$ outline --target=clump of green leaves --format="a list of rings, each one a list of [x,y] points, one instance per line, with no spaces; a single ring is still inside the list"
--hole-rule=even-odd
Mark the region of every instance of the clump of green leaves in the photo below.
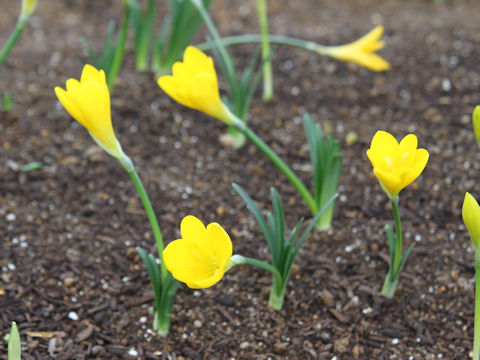
[[[340,152],[340,145],[339,141],[329,135],[325,138],[320,124],[315,124],[309,114],[304,114],[304,123],[305,131],[309,146],[311,162],[313,169],[313,190],[314,200],[318,208],[323,207],[337,192],[338,185],[343,163],[343,157]],[[318,230],[326,230],[330,228],[333,216],[335,202],[333,200],[319,218],[317,224]]]
[[[158,75],[163,75],[169,73],[173,63],[180,59],[185,49],[192,41],[199,28],[202,23],[202,19],[195,7],[189,0],[169,0],[170,12],[164,18],[159,33],[155,35],[155,17],[156,7],[155,0],[148,0],[146,9],[142,10],[141,3],[137,0],[130,0],[130,5],[132,13],[132,25],[134,32],[135,45],[136,67],[138,71],[144,71],[148,70],[150,52],[152,52],[151,69]],[[207,10],[213,0],[202,0],[203,5]]]
[[[316,215],[304,231],[300,233],[304,219],[300,219],[290,233],[285,233],[285,219],[283,206],[280,196],[275,188],[271,188],[272,212],[268,212],[265,217],[259,208],[248,194],[237,184],[233,184],[233,188],[241,197],[244,201],[248,209],[254,217],[264,236],[271,256],[273,266],[277,271],[274,276],[269,298],[269,305],[274,309],[279,310],[283,307],[285,292],[293,264],[299,251],[309,234],[324,211],[335,198],[336,193]]]

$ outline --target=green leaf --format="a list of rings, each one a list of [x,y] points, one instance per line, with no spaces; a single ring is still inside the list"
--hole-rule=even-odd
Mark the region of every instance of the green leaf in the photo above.
[[[417,243],[413,243],[405,252],[402,257],[400,262],[399,267],[396,274],[397,279],[399,275],[404,266],[405,263],[413,248],[416,244]]]
[[[282,251],[285,245],[285,230],[284,213],[282,203],[279,195],[276,189],[272,187],[270,190],[272,202],[273,211],[273,215],[275,220],[274,227],[275,225],[275,231],[276,237],[275,235],[276,247]]]
[[[311,231],[315,225],[322,214],[328,207],[336,198],[338,194],[334,194],[328,202],[322,207],[311,221],[309,225],[305,231],[303,233],[300,238],[300,239],[295,247],[294,252],[295,256],[305,241],[308,235]]]
[[[13,323],[12,321],[11,328],[8,340],[8,360],[21,360],[21,341],[20,336],[17,325],[14,321]]]
[[[36,161],[32,162],[31,162],[20,167],[20,171],[24,172],[28,172],[38,170],[43,168],[43,163]]]
[[[395,258],[395,242],[396,242],[394,234],[392,229],[391,226],[387,225],[385,225],[385,231],[386,233],[389,246],[390,257],[391,259],[391,263],[392,265]]]
[[[238,193],[245,203],[248,209],[252,214],[256,220],[265,238],[270,252],[272,257],[272,262],[275,261],[274,257],[275,251],[274,235],[272,231],[267,224],[266,220],[258,207],[246,192],[237,184],[233,182],[232,186],[237,193]]]
[[[156,311],[160,311],[162,302],[162,294],[164,290],[162,285],[162,280],[160,270],[155,258],[152,254],[148,254],[143,248],[137,247],[136,249],[138,253],[145,265],[151,281],[154,292],[154,296]]]

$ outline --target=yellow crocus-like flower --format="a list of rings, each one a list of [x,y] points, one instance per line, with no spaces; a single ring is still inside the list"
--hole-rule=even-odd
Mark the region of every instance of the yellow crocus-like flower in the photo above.
[[[197,217],[189,215],[182,220],[180,228],[182,238],[171,242],[166,248],[163,253],[163,257],[166,267],[177,280],[184,282],[191,288],[206,288],[211,286],[220,281],[226,271],[226,267],[232,255],[232,243],[230,238],[226,231],[217,223],[210,223],[206,228]]]
[[[480,242],[480,207],[476,200],[471,194],[467,192],[464,199],[462,210],[462,215],[463,221],[469,233],[475,248],[477,248]]]
[[[183,62],[176,62],[172,68],[172,75],[163,76],[158,79],[158,86],[176,101],[188,107],[203,112],[228,124],[232,124],[234,120],[234,116],[220,99],[217,76],[212,59],[196,48],[192,46],[188,46],[184,52]]]
[[[406,135],[399,144],[392,135],[384,131],[377,131],[372,140],[370,148],[367,151],[367,155],[372,164],[374,169],[374,173],[385,191],[390,198],[396,197],[402,189],[412,183],[421,173],[425,167],[429,157],[429,153],[424,149],[417,149],[417,137],[413,134]]]
[[[80,81],[72,78],[67,80],[66,85],[66,91],[60,87],[55,87],[55,92],[59,100],[70,115],[87,129],[96,143],[112,156],[118,159],[125,157],[122,149],[114,133],[111,119],[110,96],[104,71],[87,64],[83,69]]]
[[[340,46],[331,46],[325,47],[324,52],[328,55],[342,61],[349,61],[374,71],[384,71],[390,69],[390,64],[380,56],[375,53],[376,51],[381,49],[384,47],[385,43],[380,39],[383,33],[384,29],[383,25],[379,25],[361,38],[351,43]]]
[[[37,0],[22,0],[21,15],[22,16],[27,18],[31,16],[35,9],[37,4]]]
[[[473,125],[474,133],[476,140],[477,144],[480,150],[480,106],[476,106],[472,114],[472,121]]]

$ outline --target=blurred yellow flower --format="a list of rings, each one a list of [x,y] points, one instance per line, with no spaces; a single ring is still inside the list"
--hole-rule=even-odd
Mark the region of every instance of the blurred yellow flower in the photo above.
[[[163,257],[166,267],[177,280],[184,282],[191,288],[206,288],[211,286],[220,281],[226,271],[226,267],[232,255],[232,243],[228,234],[218,223],[210,223],[206,228],[197,217],[189,215],[182,220],[180,228],[182,238],[171,242],[166,248],[163,253]]]
[[[338,46],[329,46],[324,48],[326,54],[339,60],[353,62],[359,65],[374,71],[384,71],[390,69],[390,64],[380,56],[375,53],[378,50],[382,49],[385,44],[380,39],[383,33],[384,29],[383,25],[379,25],[361,38],[349,44]]]
[[[172,68],[172,75],[163,76],[158,79],[158,86],[176,101],[190,108],[201,111],[228,124],[232,124],[234,116],[222,102],[220,98],[217,77],[212,58],[207,56],[203,52],[192,46],[188,46],[185,51],[184,55],[183,62],[176,62]]]
[[[429,153],[424,149],[417,149],[417,137],[413,134],[406,135],[399,144],[392,135],[384,131],[377,131],[372,140],[370,148],[367,151],[367,155],[372,164],[374,169],[374,173],[385,191],[390,198],[397,196],[400,191],[414,181],[421,173],[425,167],[429,157]]]
[[[476,200],[471,194],[467,192],[464,199],[462,210],[462,215],[463,221],[469,233],[475,248],[477,248],[480,242],[480,207]]]
[[[37,0],[22,0],[21,15],[22,16],[26,17],[30,17],[32,13],[33,13],[35,9],[37,4]]]
[[[119,143],[115,136],[111,121],[110,98],[104,71],[87,64],[83,69],[80,81],[72,78],[67,80],[66,85],[66,91],[60,87],[55,87],[55,92],[59,100],[70,115],[87,129],[96,143],[112,156],[119,159],[125,156]]]
[[[472,114],[472,120],[475,138],[476,138],[477,144],[480,150],[480,106],[476,106]]]

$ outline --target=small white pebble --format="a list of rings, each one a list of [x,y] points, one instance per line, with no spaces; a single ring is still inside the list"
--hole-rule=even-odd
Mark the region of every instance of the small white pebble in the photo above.
[[[74,321],[77,321],[79,318],[78,314],[76,312],[72,311],[68,313],[68,318]]]
[[[146,323],[147,321],[147,317],[146,316],[142,316],[141,318],[140,316],[139,322],[142,323]]]
[[[197,320],[194,321],[193,324],[195,328],[201,328],[203,325],[201,321],[197,319]]]
[[[13,263],[9,263],[8,265],[7,263],[7,268],[12,271],[13,271],[17,268],[16,267]]]
[[[368,307],[362,310],[363,315],[364,314],[368,314],[372,312],[374,310],[370,307]]]
[[[399,339],[398,338],[394,338],[392,341],[393,346],[394,345],[397,345],[399,343]]]
[[[138,353],[137,350],[133,347],[129,349],[128,354],[128,355],[136,357],[137,355],[138,357]]]
[[[15,221],[16,219],[16,215],[13,213],[8,213],[6,216],[6,220],[9,221]]]

